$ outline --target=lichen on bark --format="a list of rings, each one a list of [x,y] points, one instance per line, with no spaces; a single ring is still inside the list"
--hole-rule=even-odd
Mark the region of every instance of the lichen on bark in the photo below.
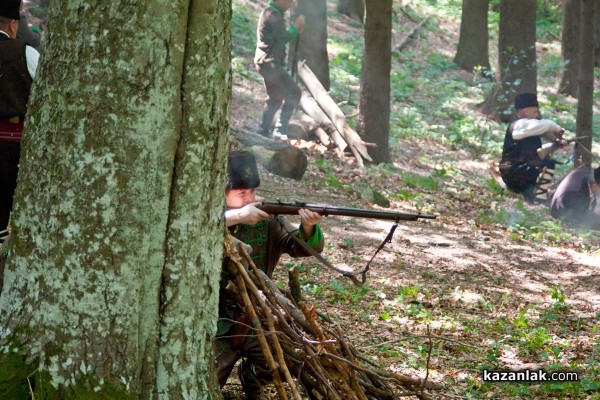
[[[79,382],[97,382],[94,393],[102,393],[110,388],[144,400],[168,393],[170,398],[208,397],[209,379],[203,375],[210,360],[210,340],[214,334],[222,235],[222,192],[227,142],[227,109],[229,101],[229,2],[209,1],[88,2],[76,0],[51,3],[47,41],[29,103],[12,225],[10,253],[0,305],[1,347],[8,348],[12,339],[24,342],[17,353],[39,378],[58,391],[74,391]]]

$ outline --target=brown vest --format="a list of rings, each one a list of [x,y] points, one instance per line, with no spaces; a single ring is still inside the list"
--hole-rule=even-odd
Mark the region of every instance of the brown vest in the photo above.
[[[25,52],[25,42],[17,39],[11,39],[0,33],[0,118],[10,118],[16,116],[24,118],[27,108],[27,103],[31,88],[32,80],[27,68]]]

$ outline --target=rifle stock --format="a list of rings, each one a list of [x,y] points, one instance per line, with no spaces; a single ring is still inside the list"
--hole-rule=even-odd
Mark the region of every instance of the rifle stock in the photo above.
[[[401,220],[410,221],[415,221],[419,219],[435,219],[436,215],[420,214],[414,214],[390,211],[383,211],[364,209],[340,207],[325,205],[311,204],[297,201],[291,202],[285,202],[278,200],[275,201],[263,200],[258,208],[270,214],[293,215],[297,214],[299,209],[307,209],[311,211],[316,212],[323,216],[331,216],[331,215],[388,220],[396,221],[397,222]]]

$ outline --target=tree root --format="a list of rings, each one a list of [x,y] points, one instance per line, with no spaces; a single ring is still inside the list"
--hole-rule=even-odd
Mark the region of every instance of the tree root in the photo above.
[[[297,289],[285,293],[276,286],[266,274],[255,266],[243,244],[228,234],[225,249],[230,260],[229,267],[235,281],[237,300],[244,308],[249,317],[266,360],[273,373],[273,380],[280,399],[302,399],[298,387],[302,386],[310,399],[325,399],[390,400],[405,396],[415,396],[421,399],[431,399],[424,389],[440,389],[439,385],[381,369],[360,355],[356,348],[347,342],[340,329],[321,318],[314,305],[310,307],[299,296]]]

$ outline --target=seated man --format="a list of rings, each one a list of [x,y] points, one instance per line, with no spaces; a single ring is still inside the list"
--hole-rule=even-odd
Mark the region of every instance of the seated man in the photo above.
[[[227,184],[225,192],[226,198],[226,206],[225,217],[226,225],[233,236],[252,247],[252,257],[256,266],[271,277],[281,254],[286,253],[294,257],[304,257],[309,256],[291,236],[296,236],[305,242],[311,248],[318,252],[322,252],[324,241],[323,235],[318,223],[322,217],[317,213],[303,209],[298,212],[301,222],[300,230],[292,227],[280,216],[272,216],[257,208],[255,189],[259,186],[260,182],[255,158],[250,152],[232,151],[229,156]],[[243,310],[228,293],[226,288],[229,277],[226,259],[223,266],[221,281],[218,330],[214,345],[214,350],[217,361],[217,374],[220,385],[224,386],[236,362],[244,356],[244,361],[240,369],[240,379],[248,399],[258,399],[261,386],[271,382],[271,373],[268,369],[258,342],[250,333],[248,328],[249,322]]]
[[[548,157],[540,160],[537,151],[542,145],[541,136],[550,141],[560,140],[559,147],[563,147],[568,143],[562,139],[563,129],[551,120],[541,119],[537,97],[532,93],[525,93],[515,96],[515,108],[518,119],[510,124],[505,135],[502,157],[499,168],[500,174],[508,189],[517,193],[522,193],[526,201],[534,203],[545,203],[547,190],[551,182],[556,161]]]
[[[596,229],[600,229],[600,208],[597,207],[597,200],[600,196],[600,167],[593,170],[584,168],[572,170],[562,181],[553,196],[550,205],[550,211],[552,216],[577,225],[586,226]]]

